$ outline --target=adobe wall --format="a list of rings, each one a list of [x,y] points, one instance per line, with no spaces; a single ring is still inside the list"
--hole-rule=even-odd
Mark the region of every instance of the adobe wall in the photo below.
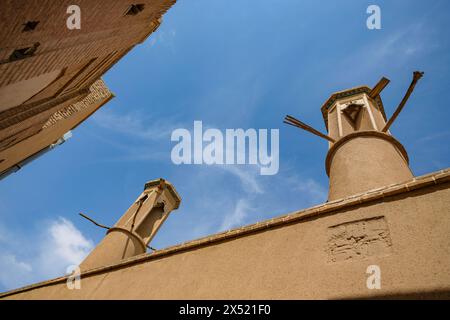
[[[67,290],[65,277],[4,295],[8,299],[330,299],[376,297],[425,297],[450,298],[450,170],[447,169],[409,182],[344,200],[340,200],[254,225],[245,227],[130,259],[118,265],[103,268],[81,276],[81,290]],[[378,265],[381,269],[381,290],[369,290],[366,286],[366,270],[369,265]]]
[[[43,123],[36,127],[37,133],[4,150],[0,150],[0,173],[5,171],[45,148],[55,142],[70,130],[77,126],[112,98],[113,96],[102,80],[98,80],[91,88],[91,93],[86,97],[80,101],[65,107],[62,105],[57,106],[58,112],[56,112],[45,122],[48,117],[44,117]]]
[[[50,116],[57,111],[80,101],[86,97],[89,87],[96,81],[137,44],[143,41],[160,26],[162,15],[174,4],[176,0],[143,0],[138,3],[144,6],[142,11],[134,15],[125,14],[131,5],[130,1],[120,0],[80,0],[76,3],[81,11],[81,29],[68,30],[66,20],[71,16],[66,12],[72,2],[65,0],[56,1],[50,0],[10,0],[3,3],[0,12],[0,151],[4,151],[37,134]],[[23,28],[29,23],[38,23],[32,28]],[[23,57],[23,50],[30,52]],[[8,150],[13,154],[17,150]]]
[[[86,62],[92,58],[103,57],[113,52],[132,47],[143,40],[159,25],[161,16],[174,4],[176,0],[142,0],[138,3],[145,4],[145,9],[139,15],[123,17],[126,10],[131,1],[118,0],[114,1],[106,0],[93,1],[89,0],[79,0],[76,4],[81,8],[81,30],[69,30],[66,26],[66,19],[70,16],[67,12],[67,8],[74,3],[66,0],[61,1],[45,0],[14,0],[3,6],[0,12],[0,20],[2,24],[0,31],[0,62],[7,60],[13,50],[27,47],[34,43],[39,42],[40,46],[35,56],[21,60],[5,63],[0,63],[0,87],[72,65]],[[35,31],[30,32],[22,32],[23,24],[30,20],[40,21]]]

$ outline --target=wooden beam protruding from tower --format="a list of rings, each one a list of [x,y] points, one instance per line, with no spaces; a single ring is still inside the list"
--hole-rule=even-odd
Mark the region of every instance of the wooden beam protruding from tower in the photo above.
[[[384,77],[383,76],[380,80],[370,92],[369,95],[369,97],[373,99],[377,97],[384,89],[390,82],[390,80]]]
[[[329,136],[319,131],[308,125],[293,117],[289,115],[287,115],[284,120],[283,122],[290,125],[300,128],[311,133],[329,141],[335,144],[335,140]]]
[[[415,71],[413,74],[413,79],[405,95],[397,108],[382,130],[382,132],[387,132],[402,110],[408,100],[416,85],[419,79],[423,76],[424,72]]]

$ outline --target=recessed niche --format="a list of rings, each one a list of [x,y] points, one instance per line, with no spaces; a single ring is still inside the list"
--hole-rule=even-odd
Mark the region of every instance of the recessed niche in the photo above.
[[[19,60],[33,56],[40,44],[39,42],[36,43],[32,45],[34,46],[18,49],[14,50],[10,56],[9,59],[9,61],[14,61]]]
[[[138,14],[144,10],[145,6],[144,4],[131,4],[127,9],[124,14],[124,16],[134,16]]]
[[[39,21],[28,21],[22,25],[25,27],[23,28],[22,32],[29,32],[35,30],[37,26],[39,23]]]

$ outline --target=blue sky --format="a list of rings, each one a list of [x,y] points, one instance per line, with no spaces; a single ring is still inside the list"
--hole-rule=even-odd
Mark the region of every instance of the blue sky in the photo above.
[[[382,95],[388,117],[392,114],[409,84],[414,70],[425,71],[425,77],[421,80],[407,106],[391,129],[392,133],[407,149],[413,174],[420,175],[448,167],[450,162],[448,118],[450,114],[445,96],[450,86],[450,46],[448,34],[450,19],[450,1],[350,1],[246,0],[238,1],[214,0],[180,1],[165,15],[162,26],[145,42],[134,49],[105,75],[104,79],[116,97],[73,132],[73,137],[65,144],[0,182],[0,291],[64,274],[68,265],[77,263],[104,236],[104,232],[78,216],[78,212],[84,212],[104,224],[112,226],[139,195],[146,181],[162,177],[173,183],[183,199],[180,209],[173,212],[150,245],[159,249],[223,230],[263,220],[324,202],[327,195],[328,179],[323,168],[328,144],[316,137],[282,124],[283,115],[291,114],[324,131],[320,107],[333,92],[364,84],[372,86],[384,75],[392,80]],[[192,130],[194,120],[202,120],[204,126],[224,130],[228,128],[280,129],[280,170],[276,176],[261,176],[253,165],[217,166],[174,165],[169,158],[174,142],[170,142],[170,133],[178,127]],[[382,15],[382,30],[367,30],[367,8],[371,4],[380,5]]]

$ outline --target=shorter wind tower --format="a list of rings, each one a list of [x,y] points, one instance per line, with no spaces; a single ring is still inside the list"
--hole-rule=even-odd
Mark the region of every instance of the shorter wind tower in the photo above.
[[[103,239],[93,250],[80,265],[81,272],[87,270],[117,263],[124,259],[139,255],[145,253],[147,248],[154,249],[148,246],[148,245],[155,235],[163,223],[168,217],[171,211],[178,208],[181,200],[173,185],[163,179],[158,179],[146,183],[144,190],[138,198],[113,227],[109,228],[94,221],[86,215],[79,213],[84,217],[100,227],[108,229],[106,235]]]
[[[412,179],[413,175],[409,167],[409,160],[405,148],[391,134],[389,129],[403,108],[412,92],[418,80],[423,76],[423,72],[414,72],[413,79],[404,97],[389,121],[386,116],[380,94],[390,81],[383,77],[374,88],[362,86],[334,93],[325,103],[321,109],[328,134],[324,134],[291,116],[286,116],[284,122],[305,130],[327,140],[329,144],[329,150],[325,161],[326,171],[329,178],[329,190],[328,201],[339,199],[374,189],[406,181]]]

